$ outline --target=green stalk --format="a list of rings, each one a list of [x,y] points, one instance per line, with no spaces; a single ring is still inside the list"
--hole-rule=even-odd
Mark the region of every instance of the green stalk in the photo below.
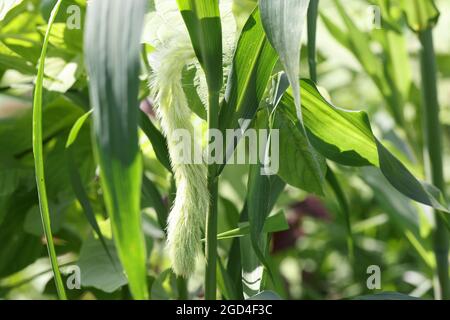
[[[33,107],[33,115],[32,134],[35,169],[37,188],[40,207],[41,218],[49,256],[53,272],[58,295],[61,300],[67,299],[60,271],[58,265],[57,257],[54,245],[51,228],[50,216],[46,189],[44,169],[43,147],[42,124],[42,106],[43,84],[45,59],[49,41],[49,37],[51,29],[59,9],[62,0],[58,0],[51,13],[44,39],[43,45],[40,57],[34,94]]]
[[[316,55],[316,37],[317,21],[319,0],[311,0],[308,8],[307,19],[307,26],[308,44],[307,49],[308,47],[308,60],[310,77],[312,81],[316,83],[317,81]]]
[[[206,219],[206,241],[205,245],[206,259],[205,286],[205,299],[210,300],[216,300],[216,274],[217,252],[217,217],[218,195],[218,184],[217,169],[215,164],[208,164],[208,188],[210,199],[210,203]],[[209,130],[218,128],[219,100],[219,92],[209,91],[208,126]],[[209,144],[207,155],[210,155]]]
[[[178,293],[178,300],[187,300],[188,298],[187,280],[185,278],[181,277],[177,277],[176,280],[177,287]]]
[[[442,134],[441,125],[439,119],[439,107],[437,87],[437,76],[436,61],[433,42],[432,28],[430,27],[419,32],[419,38],[422,48],[420,56],[421,60],[422,89],[423,95],[423,116],[424,122],[425,142],[429,160],[431,177],[431,182],[445,195],[445,185],[443,171],[442,144]],[[450,299],[449,266],[448,259],[449,241],[444,219],[441,216],[441,212],[435,210],[436,227],[434,237],[434,247],[441,297],[444,299]]]

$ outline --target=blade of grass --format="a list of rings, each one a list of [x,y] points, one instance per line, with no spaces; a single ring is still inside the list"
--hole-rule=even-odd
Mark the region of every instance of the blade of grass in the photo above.
[[[229,75],[224,100],[220,111],[219,122],[220,128],[224,133],[227,128],[235,129],[239,128],[241,119],[253,120],[256,114],[259,105],[264,96],[266,88],[271,76],[274,67],[278,58],[274,50],[265,37],[264,30],[261,21],[259,9],[257,7],[248,19],[243,29],[238,41]],[[230,157],[240,139],[236,141],[227,141],[227,144],[224,164],[220,165],[218,171],[218,175],[224,169],[228,157]]]
[[[94,1],[88,8],[85,32],[85,58],[90,78],[90,97],[93,110],[94,129],[93,131],[95,151],[100,167],[100,180],[118,254],[128,278],[131,293],[135,299],[147,299],[149,295],[147,286],[146,249],[142,226],[140,204],[142,173],[142,161],[138,143],[138,126],[139,110],[138,95],[139,91],[140,41],[147,1],[143,0],[128,1],[111,0],[107,1]]]
[[[97,235],[100,241],[112,263],[115,263],[112,257],[97,221],[87,193],[83,185],[83,183],[75,162],[73,150],[73,146],[84,123],[88,120],[92,113],[92,109],[91,109],[78,119],[73,126],[70,132],[66,143],[67,157],[67,161],[71,185],[77,199],[82,207],[85,214],[86,218],[94,231]]]
[[[317,83],[317,75],[316,52],[316,36],[317,22],[318,12],[319,0],[311,0],[308,8],[307,17],[307,24],[308,46],[308,60],[310,77],[313,82]]]
[[[140,127],[151,143],[157,158],[160,162],[168,171],[172,173],[172,169],[170,163],[170,159],[166,140],[164,136],[155,126],[149,118],[148,115],[141,111],[140,114]]]
[[[163,231],[166,232],[167,225],[168,209],[164,203],[162,199],[161,195],[154,183],[144,173],[142,183],[142,199],[146,201],[151,204],[155,211],[157,215],[157,219],[160,226]]]
[[[40,207],[41,217],[49,255],[51,263],[58,295],[61,300],[67,299],[58,264],[56,253],[54,246],[51,228],[50,216],[46,189],[44,167],[43,147],[42,126],[42,103],[43,89],[44,67],[49,40],[50,32],[61,4],[62,0],[58,0],[52,11],[46,32],[40,58],[34,94],[33,107],[33,150],[36,174],[36,180]]]

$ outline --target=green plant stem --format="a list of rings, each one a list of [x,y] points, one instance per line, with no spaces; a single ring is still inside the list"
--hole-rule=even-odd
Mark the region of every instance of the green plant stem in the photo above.
[[[205,243],[206,259],[205,286],[205,299],[210,300],[216,300],[216,274],[217,252],[217,213],[218,191],[218,184],[217,169],[215,164],[208,164],[208,188],[210,200],[209,208],[207,213],[206,222],[206,245]],[[208,129],[218,129],[219,99],[219,92],[214,91],[209,93],[208,124]],[[207,155],[210,155],[209,145]]]
[[[308,60],[310,77],[313,82],[317,83],[317,75],[316,52],[316,37],[317,21],[319,0],[311,0],[308,8],[307,19],[307,26],[308,44],[307,49],[308,47]]]
[[[187,279],[186,279],[182,277],[177,277],[176,279],[178,294],[178,300],[187,300],[188,298]]]
[[[61,300],[67,299],[60,271],[58,265],[57,257],[54,245],[51,228],[50,216],[47,195],[45,180],[43,149],[42,122],[42,101],[43,89],[44,67],[49,40],[50,31],[57,14],[62,1],[60,0],[55,4],[51,14],[46,32],[40,58],[34,94],[33,107],[33,119],[32,136],[36,179],[38,195],[40,207],[41,218],[49,256],[53,272],[58,295]]]
[[[431,181],[445,196],[445,186],[443,170],[442,145],[442,132],[439,117],[439,106],[437,88],[437,77],[436,60],[434,50],[432,30],[431,27],[419,32],[419,38],[422,48],[420,57],[421,57],[422,90],[423,94],[423,113],[425,138],[425,142],[429,160],[430,167]],[[449,241],[444,219],[441,217],[441,213],[435,210],[436,227],[434,235],[434,248],[441,295],[442,299],[450,299],[449,266],[448,259]]]

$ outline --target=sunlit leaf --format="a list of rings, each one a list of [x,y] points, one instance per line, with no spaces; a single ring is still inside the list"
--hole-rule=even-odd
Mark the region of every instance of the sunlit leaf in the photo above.
[[[138,93],[139,89],[140,37],[143,25],[146,1],[142,0],[125,2],[117,0],[111,1],[95,1],[89,6],[85,34],[85,59],[89,70],[91,103],[93,108],[94,132],[101,179],[107,211],[111,220],[113,235],[120,260],[128,277],[131,292],[136,299],[148,299],[146,268],[146,252],[141,220],[140,204],[142,169],[142,164],[138,144]]]
[[[223,71],[222,66],[222,42],[221,25],[219,7],[219,0],[177,0],[178,6],[187,27],[197,57],[205,72],[209,90],[217,92],[222,88],[222,75]]]
[[[413,31],[418,32],[432,27],[436,24],[440,14],[433,0],[401,0],[401,4],[406,16],[409,26]]]
[[[335,107],[323,98],[313,83],[308,80],[301,80],[303,99],[304,121],[314,147],[326,157],[332,160],[345,165],[356,166],[372,165],[378,167],[392,185],[403,194],[416,201],[447,212],[449,211],[442,196],[436,188],[425,183],[419,182],[401,162],[381,144],[373,134],[367,114],[361,111],[348,111]],[[289,92],[283,96],[280,107],[288,108],[292,114],[295,106],[292,97]]]

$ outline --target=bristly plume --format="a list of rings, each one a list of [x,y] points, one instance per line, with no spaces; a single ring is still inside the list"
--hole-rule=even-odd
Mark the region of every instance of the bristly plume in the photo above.
[[[152,93],[155,97],[155,102],[162,129],[168,141],[168,147],[174,173],[177,189],[175,200],[168,219],[168,250],[174,272],[178,275],[188,276],[194,271],[196,259],[201,248],[201,233],[204,225],[209,199],[207,185],[207,173],[205,164],[185,164],[176,149],[178,138],[174,137],[174,132],[179,129],[184,129],[191,136],[191,145],[197,143],[194,139],[194,129],[190,120],[191,114],[182,86],[181,76],[184,66],[195,57],[194,53],[188,38],[184,39],[181,34],[173,43],[159,48],[156,59],[157,63],[152,66],[154,71],[150,80],[150,86]]]
[[[155,1],[156,10],[149,24],[156,27],[146,41],[152,44],[156,49],[152,54],[150,61],[153,72],[150,76],[149,84],[163,132],[167,139],[172,168],[174,173],[177,191],[173,206],[169,215],[167,230],[167,246],[173,269],[176,274],[187,277],[194,272],[196,259],[201,250],[201,237],[209,202],[209,195],[207,185],[207,166],[203,163],[187,164],[180,157],[177,146],[180,142],[178,136],[173,133],[177,130],[182,129],[191,136],[191,150],[201,150],[200,139],[194,139],[194,130],[191,120],[192,111],[189,107],[182,85],[182,77],[183,69],[188,65],[195,65],[197,69],[196,79],[198,94],[206,106],[206,86],[205,77],[196,58],[189,37],[175,3],[170,3],[166,1]],[[221,3],[221,9],[227,22],[224,31],[224,62],[231,61],[234,42],[235,25],[231,11],[232,1],[226,0]],[[170,16],[170,25],[166,20]]]

